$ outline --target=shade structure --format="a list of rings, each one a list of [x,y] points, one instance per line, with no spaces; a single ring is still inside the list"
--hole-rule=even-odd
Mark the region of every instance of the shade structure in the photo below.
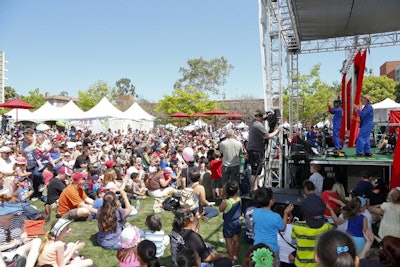
[[[170,117],[175,118],[188,118],[191,116],[183,112],[177,112],[172,114],[171,113]]]
[[[191,117],[196,118],[206,117],[209,116],[200,112],[197,112],[193,114],[192,113]]]
[[[224,115],[224,117],[232,119],[241,119],[245,117],[244,115],[238,113],[232,112],[234,113],[231,113]]]
[[[16,98],[0,104],[0,107],[5,108],[16,109],[16,122],[18,122],[18,109],[32,109],[36,107],[18,98]]]
[[[227,112],[216,109],[211,110],[206,112],[204,112],[204,114],[209,115],[223,115],[227,114]]]

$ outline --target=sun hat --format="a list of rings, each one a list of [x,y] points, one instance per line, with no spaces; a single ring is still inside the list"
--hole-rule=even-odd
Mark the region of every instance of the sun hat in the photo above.
[[[127,249],[135,246],[139,243],[140,239],[140,232],[138,227],[134,226],[128,226],[130,227],[126,227],[121,233],[119,237],[119,243],[121,246],[121,248]]]
[[[75,172],[72,177],[74,181],[77,181],[81,179],[86,179],[88,174],[83,172]]]
[[[325,208],[325,204],[322,199],[318,196],[314,194],[311,194],[306,197],[303,201],[300,206],[307,224],[310,228],[321,228],[325,221],[324,214]]]
[[[0,148],[0,153],[7,153],[12,152],[11,148],[7,146],[4,146]]]
[[[173,173],[173,171],[171,167],[167,167],[163,170],[167,173]]]
[[[72,220],[69,220],[61,218],[57,220],[57,221],[51,229],[50,231],[50,235],[54,238],[56,238],[71,222],[72,224]]]
[[[17,157],[16,160],[16,164],[25,165],[27,164],[27,161],[25,157],[19,156],[21,157]]]
[[[362,94],[361,93],[361,98],[365,98],[366,99],[370,102],[371,102],[372,98],[369,94],[364,94],[366,95]]]

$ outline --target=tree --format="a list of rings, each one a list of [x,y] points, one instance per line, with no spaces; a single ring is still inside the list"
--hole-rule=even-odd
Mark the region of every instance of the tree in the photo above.
[[[94,85],[90,86],[88,90],[86,91],[78,91],[78,95],[79,99],[77,106],[81,108],[84,112],[90,109],[96,105],[103,97],[107,97],[110,101],[111,102],[116,99],[111,96],[111,94],[112,90],[106,81],[97,81]]]
[[[397,84],[395,94],[396,96],[395,101],[399,103],[400,101],[400,84]]]
[[[137,88],[132,84],[130,79],[126,78],[120,78],[116,83],[116,88],[114,88],[113,93],[116,97],[120,95],[132,95],[136,97],[137,97],[135,89]]]
[[[309,74],[300,75],[299,80],[299,85],[297,97],[292,97],[292,106],[289,107],[289,93],[288,93],[291,88],[286,89],[283,100],[285,108],[283,114],[285,118],[289,118],[289,108],[293,109],[293,122],[297,124],[297,117],[300,122],[309,122],[313,124],[317,123],[325,117],[327,116],[327,104],[332,103],[335,98],[336,90],[335,85],[330,85],[320,80],[320,64],[316,64],[311,70]],[[297,103],[299,108],[297,109]]]
[[[41,93],[39,88],[37,88],[33,90],[28,92],[28,96],[26,96],[22,97],[22,100],[34,106],[35,106],[35,110],[41,107],[46,102],[44,94]]]
[[[233,66],[229,64],[227,60],[223,57],[211,59],[210,61],[205,60],[201,57],[197,59],[191,59],[187,61],[188,68],[181,67],[179,71],[183,77],[175,83],[174,88],[185,88],[186,85],[189,85],[204,93],[208,94],[209,93],[217,95],[223,95],[223,92],[221,92],[221,88],[226,82],[226,78],[229,74]]]
[[[10,99],[18,98],[19,96],[14,88],[13,88],[9,86],[5,86],[4,89],[4,93],[5,93],[4,97],[5,101],[12,100]]]
[[[198,112],[205,112],[209,110],[213,109],[217,106],[215,101],[208,100],[207,94],[201,92],[192,86],[186,85],[184,89],[180,89],[176,88],[173,90],[172,95],[165,95],[163,99],[159,100],[158,105],[156,109],[158,111],[162,111],[167,114],[171,114],[180,111],[190,114]]]
[[[375,103],[379,102],[387,98],[394,99],[392,100],[396,99],[396,87],[398,86],[398,82],[394,81],[393,79],[389,78],[385,75],[381,76],[374,76],[372,75],[364,77],[362,89],[363,94],[367,94],[371,95],[374,104]]]
[[[60,96],[68,97],[69,95],[70,94],[66,91],[62,91],[58,94],[60,94]]]

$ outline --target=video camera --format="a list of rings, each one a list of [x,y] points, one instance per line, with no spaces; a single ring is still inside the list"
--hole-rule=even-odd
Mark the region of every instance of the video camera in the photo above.
[[[273,132],[276,128],[278,124],[278,122],[281,117],[281,113],[279,109],[275,109],[274,112],[270,111],[268,111],[266,112],[266,116],[262,117],[268,122],[269,129],[269,133]]]

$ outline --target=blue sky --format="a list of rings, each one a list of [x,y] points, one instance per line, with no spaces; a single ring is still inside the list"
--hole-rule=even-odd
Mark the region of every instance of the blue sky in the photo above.
[[[129,78],[135,86],[139,96],[150,101],[158,101],[163,95],[172,93],[173,84],[180,78],[179,67],[186,67],[187,60],[202,57],[207,60],[223,56],[234,66],[225,86],[228,100],[246,95],[258,98],[263,98],[260,44],[259,39],[258,8],[258,0],[204,0],[200,1],[188,0],[107,0],[64,1],[42,0],[0,0],[0,51],[4,51],[8,62],[5,85],[15,88],[18,94],[26,95],[32,89],[39,88],[42,93],[58,94],[62,91],[67,91],[70,96],[76,97],[79,90],[85,90],[101,79],[112,85],[121,78]],[[321,70],[321,79],[329,83],[341,80],[339,70],[346,54],[342,52],[300,55],[299,59],[300,73],[306,73],[318,62],[322,63]],[[389,60],[399,60],[399,47],[392,47],[371,49],[371,54],[367,56],[367,67],[373,69],[374,74],[379,75],[379,66]]]

